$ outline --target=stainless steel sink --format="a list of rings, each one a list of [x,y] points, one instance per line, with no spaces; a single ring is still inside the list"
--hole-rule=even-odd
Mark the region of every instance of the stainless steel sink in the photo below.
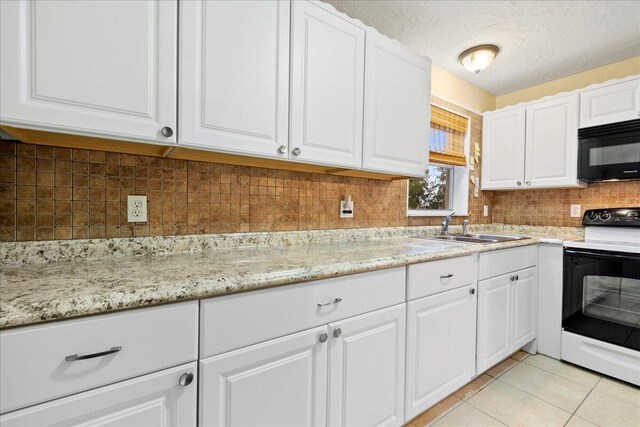
[[[447,235],[439,235],[427,237],[428,239],[433,239],[459,242],[476,243],[481,243],[485,244],[494,243],[514,241],[528,239],[530,237],[518,236],[510,236],[486,234],[451,234]]]
[[[453,241],[473,243],[494,243],[494,241],[490,241],[486,239],[482,239],[469,236],[465,235],[437,235],[435,236],[430,236],[425,238],[430,239],[435,239],[440,240]]]

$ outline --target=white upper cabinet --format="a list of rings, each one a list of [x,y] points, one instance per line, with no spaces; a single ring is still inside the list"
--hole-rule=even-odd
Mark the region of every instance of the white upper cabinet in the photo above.
[[[290,139],[290,158],[304,162],[360,168],[362,157],[362,138],[364,75],[365,30],[351,22],[329,11],[329,6],[303,1],[294,1],[292,5],[292,23]]]
[[[363,163],[363,169],[404,175],[423,177],[428,166],[429,144],[431,63],[429,59],[412,53],[396,41],[387,38],[370,28],[367,33],[365,91],[365,109]]]
[[[0,122],[12,126],[125,140],[163,143],[176,142],[177,28],[177,0],[132,2],[32,1],[0,1],[0,64]]]
[[[578,144],[577,134],[578,126],[579,95],[577,93],[553,98],[486,114],[483,118],[483,141],[482,186],[484,190],[496,190],[571,187],[581,187],[586,185],[577,179],[577,166]]]
[[[258,155],[264,157],[288,157],[289,30],[289,1],[192,1],[180,2],[180,130],[179,143],[235,153]]]
[[[630,80],[594,89],[584,91],[580,95],[580,128],[595,126],[611,123],[636,119],[640,118],[640,77]]]
[[[495,189],[515,189],[524,187],[525,175],[525,135],[526,109],[522,107],[485,115],[483,119],[483,156],[481,177],[482,181],[482,189],[486,190]]]
[[[577,185],[577,165],[578,143],[577,135],[578,127],[578,93],[532,104],[526,107],[526,146],[525,187],[532,188],[566,187]]]

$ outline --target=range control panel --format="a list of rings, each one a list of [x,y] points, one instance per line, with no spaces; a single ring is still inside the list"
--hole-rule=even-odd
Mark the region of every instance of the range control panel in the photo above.
[[[586,226],[623,226],[640,227],[640,207],[634,207],[630,208],[618,208],[598,209],[588,210],[584,213],[582,224]]]

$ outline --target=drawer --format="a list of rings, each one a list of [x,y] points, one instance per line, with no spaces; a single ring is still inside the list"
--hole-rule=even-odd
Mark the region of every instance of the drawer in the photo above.
[[[342,319],[404,302],[405,298],[405,267],[390,269],[315,281],[299,284],[201,300],[200,327],[200,358],[207,357]]]
[[[481,253],[479,255],[478,280],[489,278],[537,265],[538,249],[537,245],[526,246]]]
[[[2,331],[0,333],[0,414],[5,412],[169,367],[196,360],[197,356],[198,300],[188,302],[134,310]],[[121,347],[119,351],[96,357],[82,358],[117,348]],[[80,359],[70,360],[76,354]]]
[[[474,255],[446,259],[407,266],[407,300],[411,300],[464,286],[475,283],[476,273],[476,266]]]

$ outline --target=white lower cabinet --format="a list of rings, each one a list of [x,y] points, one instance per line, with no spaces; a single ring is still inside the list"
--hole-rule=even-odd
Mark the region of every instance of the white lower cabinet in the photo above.
[[[211,426],[399,426],[403,424],[405,331],[405,303],[395,306],[211,357],[201,361],[199,426]]]
[[[524,345],[536,338],[537,328],[537,290],[536,267],[532,267],[479,281],[478,286],[477,361],[477,372],[482,372],[499,362]]]
[[[5,414],[0,417],[0,423],[3,427],[70,426],[114,426],[125,427],[158,426],[196,426],[197,380],[197,364],[193,362],[183,365],[118,383]],[[191,383],[186,378],[192,378]]]
[[[201,361],[199,426],[320,426],[326,424],[327,357],[328,328],[323,326],[209,358]]]
[[[475,286],[469,285],[413,301],[408,303],[406,393],[406,420],[410,420],[471,380],[475,374],[476,316],[476,298]]]
[[[329,426],[401,426],[404,421],[405,332],[406,303],[342,321],[330,325],[329,365]]]
[[[515,350],[520,348],[529,342],[536,338],[537,326],[537,291],[536,268],[530,268],[516,272],[516,279],[513,285],[513,341],[512,348]]]

